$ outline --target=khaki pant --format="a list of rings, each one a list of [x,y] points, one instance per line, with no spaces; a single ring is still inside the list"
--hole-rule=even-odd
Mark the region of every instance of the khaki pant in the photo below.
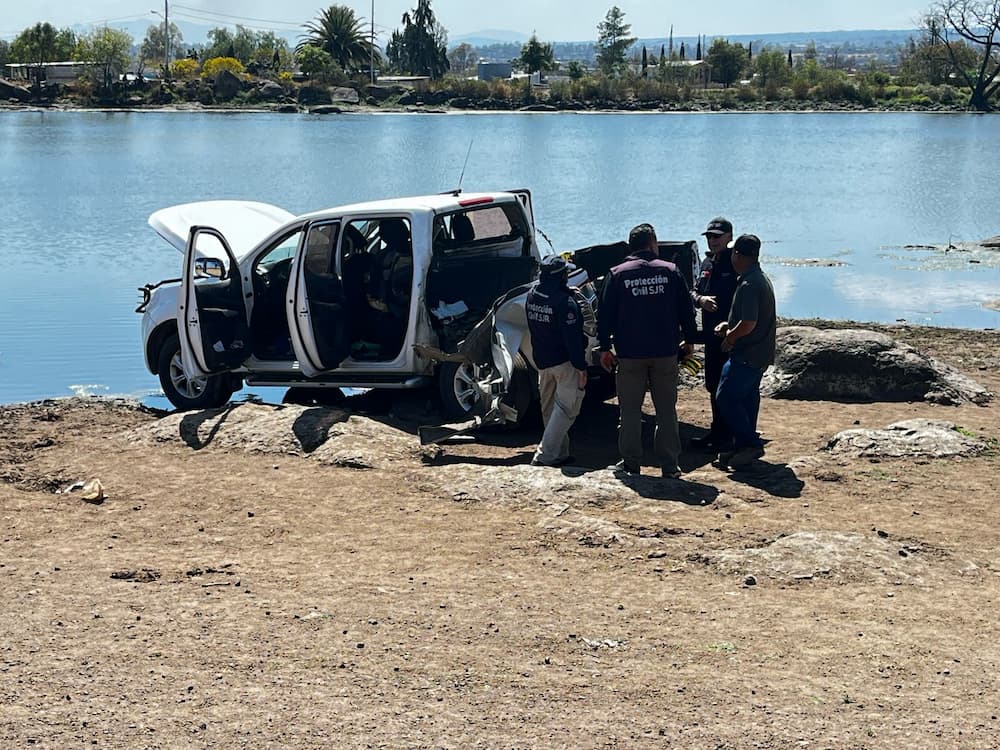
[[[543,435],[534,456],[534,461],[545,464],[553,464],[566,458],[569,454],[569,443],[568,432],[579,413],[585,391],[579,388],[579,371],[575,369],[571,363],[567,362],[539,371],[539,385],[541,409],[545,427]]]
[[[641,466],[643,452],[641,439],[642,419],[642,406],[647,388],[651,394],[656,416],[654,444],[655,455],[663,470],[669,472],[677,471],[681,447],[676,409],[678,370],[677,356],[666,357],[642,359],[620,359],[616,379],[618,398],[620,408],[619,453],[626,463],[636,467]]]

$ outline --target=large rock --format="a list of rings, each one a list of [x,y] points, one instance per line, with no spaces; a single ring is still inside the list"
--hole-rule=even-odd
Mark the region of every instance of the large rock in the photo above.
[[[1000,249],[1000,235],[983,240],[979,243],[981,246],[989,248]]]
[[[234,98],[241,91],[243,83],[239,77],[230,71],[223,69],[216,74],[214,81],[214,95],[216,99],[225,101]]]
[[[802,326],[778,329],[775,366],[766,373],[762,383],[762,393],[773,398],[873,402],[925,401],[952,405],[967,401],[984,406],[994,396],[977,383],[956,370],[884,334],[866,330],[825,330]]]
[[[358,91],[353,88],[347,87],[334,87],[331,91],[331,96],[332,102],[339,102],[353,104],[358,104],[360,100]]]
[[[28,102],[31,98],[31,91],[26,87],[15,84],[5,79],[0,78],[0,99],[13,99],[22,102]]]
[[[268,81],[259,86],[258,93],[262,100],[269,101],[276,101],[282,98],[285,94],[284,87],[277,83],[272,81]]]
[[[943,421],[923,419],[911,419],[889,425],[882,430],[852,429],[838,433],[829,443],[827,447],[832,452],[856,457],[911,458],[942,458],[958,456],[976,456],[988,450],[989,446],[986,442],[959,431],[955,424]]]
[[[330,90],[327,86],[313,82],[309,82],[300,87],[298,93],[298,100],[299,104],[308,106],[315,105],[332,104],[332,100]]]
[[[371,97],[379,101],[384,101],[394,96],[402,95],[407,89],[398,85],[387,86],[370,84],[364,87],[364,93],[366,97]]]

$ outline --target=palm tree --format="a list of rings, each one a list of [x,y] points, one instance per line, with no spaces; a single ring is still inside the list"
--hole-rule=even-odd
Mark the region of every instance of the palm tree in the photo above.
[[[377,49],[373,51],[372,41],[364,30],[363,25],[364,19],[356,17],[354,12],[349,6],[333,5],[321,12],[318,18],[304,26],[308,33],[296,47],[297,51],[308,46],[314,46],[324,50],[346,71],[356,71],[369,65],[374,57],[376,63],[381,62],[381,55]]]

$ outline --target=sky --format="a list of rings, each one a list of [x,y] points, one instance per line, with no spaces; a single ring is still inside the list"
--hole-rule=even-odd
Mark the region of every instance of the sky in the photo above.
[[[673,3],[662,0],[617,0],[633,35],[642,38],[665,37],[673,23],[675,36],[760,34],[777,32],[917,28],[920,15],[930,4],[929,0],[844,0],[829,3],[812,0],[701,0]],[[544,41],[582,41],[596,38],[596,27],[616,0],[431,0],[433,11],[452,37],[490,29],[536,33]],[[8,38],[39,21],[48,21],[58,27],[131,21],[149,17],[151,24],[163,21],[150,10],[164,11],[160,0],[0,0],[0,37]],[[169,0],[168,13],[179,20],[214,26],[241,24],[294,36],[328,4],[325,0]],[[383,36],[398,26],[403,13],[416,5],[416,0],[374,0],[375,29]],[[372,1],[341,1],[369,23],[372,16]]]

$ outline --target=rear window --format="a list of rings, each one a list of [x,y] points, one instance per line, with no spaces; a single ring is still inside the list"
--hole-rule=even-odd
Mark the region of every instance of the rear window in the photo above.
[[[515,249],[515,254],[527,253],[530,243],[528,227],[518,204],[508,203],[469,208],[436,217],[434,224],[435,249],[450,253],[460,249],[484,249],[493,248],[505,250],[504,255]]]

